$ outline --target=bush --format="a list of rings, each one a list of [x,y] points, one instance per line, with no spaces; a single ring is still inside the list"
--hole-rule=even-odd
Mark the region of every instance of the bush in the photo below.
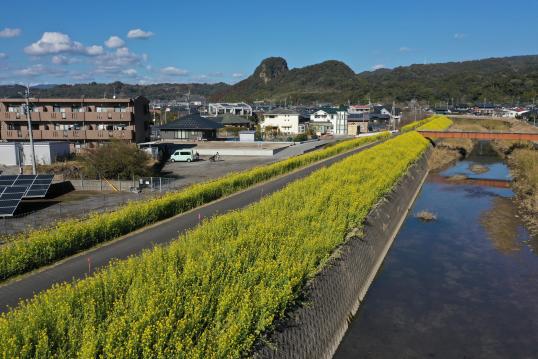
[[[107,144],[91,149],[86,150],[80,157],[83,167],[86,176],[95,178],[99,177],[106,178],[115,178],[119,177],[125,179],[132,178],[133,175],[138,176],[146,176],[151,174],[151,169],[152,161],[148,154],[138,148],[135,144],[131,144],[118,140],[114,140]]]
[[[308,140],[308,138],[306,134],[300,134],[296,135],[293,139],[293,142],[302,142]]]
[[[249,207],[210,219],[166,247],[157,247],[137,257],[115,263],[89,278],[70,284],[59,285],[36,296],[0,317],[0,351],[3,357],[154,357],[239,358],[247,355],[256,339],[296,302],[307,281],[320,271],[336,248],[343,243],[350,229],[360,227],[371,209],[387,193],[428,146],[428,141],[416,133],[408,133],[345,159],[332,166],[320,170]]]
[[[291,171],[295,169],[377,140],[388,138],[391,134],[386,133],[376,136],[344,141],[324,150],[316,151],[272,164],[258,167],[243,172],[233,173],[216,180],[193,185],[181,191],[168,193],[159,198],[146,201],[131,202],[112,212],[104,213],[93,213],[87,218],[81,220],[73,219],[58,222],[54,227],[35,230],[10,238],[10,243],[0,246],[0,279],[6,279],[53,262],[95,245],[118,237],[145,226],[187,211],[196,207],[246,188],[252,185]]]

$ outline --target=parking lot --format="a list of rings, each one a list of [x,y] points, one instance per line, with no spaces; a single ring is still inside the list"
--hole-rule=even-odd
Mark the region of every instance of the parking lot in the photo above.
[[[274,157],[227,156],[221,156],[220,160],[213,162],[208,160],[209,156],[201,156],[199,161],[190,162],[167,162],[161,172],[164,177],[170,177],[174,178],[174,187],[180,188],[190,184],[196,183],[223,176],[231,172],[241,171],[247,169],[260,165],[266,164],[274,161]]]

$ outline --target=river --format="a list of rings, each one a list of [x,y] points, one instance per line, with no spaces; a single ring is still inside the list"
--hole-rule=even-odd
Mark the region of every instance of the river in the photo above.
[[[335,358],[538,358],[538,258],[535,251],[538,247],[518,218],[512,200],[513,192],[508,188],[498,188],[467,184],[434,181],[431,174],[424,185],[366,297],[335,354]],[[475,178],[498,179],[509,179],[508,167],[490,150],[488,143],[478,144],[468,158],[441,172],[441,176],[449,177],[460,174]],[[423,209],[436,213],[437,221],[424,222],[414,216]],[[473,173],[469,167],[474,164],[485,165],[489,171],[479,174]]]

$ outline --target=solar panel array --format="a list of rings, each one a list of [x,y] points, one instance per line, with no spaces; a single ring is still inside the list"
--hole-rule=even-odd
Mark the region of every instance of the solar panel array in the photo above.
[[[7,175],[5,176],[0,176],[0,216],[12,216],[23,198],[41,198],[45,197],[51,184],[54,175]]]

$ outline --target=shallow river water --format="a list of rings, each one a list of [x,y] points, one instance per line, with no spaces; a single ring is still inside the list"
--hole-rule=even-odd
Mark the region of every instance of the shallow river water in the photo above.
[[[430,175],[386,258],[382,267],[337,351],[335,358],[538,358],[538,255],[533,249],[538,247],[518,218],[511,198],[514,194],[510,189],[434,181]],[[473,178],[509,180],[509,171],[502,161],[478,145],[469,158],[442,172],[442,176],[466,175]],[[436,213],[437,221],[424,222],[413,216],[423,209]],[[473,163],[487,166],[488,172],[475,174],[469,168]]]

